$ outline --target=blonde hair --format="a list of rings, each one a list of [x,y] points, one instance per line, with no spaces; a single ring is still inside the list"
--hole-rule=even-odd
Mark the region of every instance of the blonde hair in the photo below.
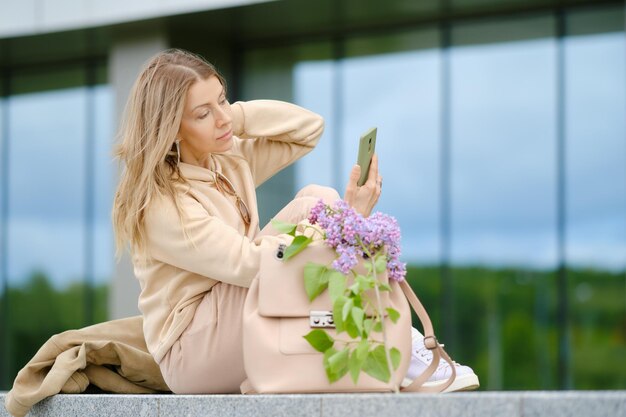
[[[182,222],[183,214],[175,189],[175,182],[186,183],[177,166],[178,157],[175,143],[181,122],[187,93],[190,87],[198,80],[205,80],[215,75],[226,89],[226,82],[213,66],[201,57],[190,52],[178,49],[168,49],[153,56],[145,65],[131,89],[120,127],[119,138],[114,154],[124,166],[114,200],[112,219],[115,236],[117,258],[121,255],[124,246],[128,241],[132,252],[142,255],[146,255],[145,211],[155,197],[164,195],[172,199]]]

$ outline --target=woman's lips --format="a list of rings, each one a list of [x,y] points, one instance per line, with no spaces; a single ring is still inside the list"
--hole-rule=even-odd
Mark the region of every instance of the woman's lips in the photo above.
[[[230,138],[230,137],[232,134],[232,130],[230,130],[223,135],[217,138],[217,140],[224,140]]]

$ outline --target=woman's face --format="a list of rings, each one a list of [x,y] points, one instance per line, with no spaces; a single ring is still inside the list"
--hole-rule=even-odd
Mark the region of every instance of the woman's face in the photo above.
[[[204,166],[210,153],[220,153],[228,151],[232,146],[232,114],[230,105],[226,98],[224,89],[217,77],[212,76],[205,80],[199,80],[192,84],[187,93],[182,120],[178,136],[180,140],[181,160],[187,163]]]

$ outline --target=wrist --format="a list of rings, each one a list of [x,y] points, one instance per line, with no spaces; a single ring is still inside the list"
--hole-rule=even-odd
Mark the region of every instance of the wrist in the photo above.
[[[243,107],[241,102],[236,102],[231,105],[232,119],[232,125],[233,135],[238,137],[242,136],[244,132],[245,118]]]

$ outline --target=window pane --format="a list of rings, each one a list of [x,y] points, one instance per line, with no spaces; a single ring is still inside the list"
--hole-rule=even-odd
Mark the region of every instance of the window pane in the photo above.
[[[2,240],[5,232],[4,215],[4,204],[6,176],[5,172],[6,166],[5,155],[6,127],[5,123],[7,100],[0,95],[0,301],[4,295],[4,281],[6,277],[4,276],[5,268],[4,249]],[[0,78],[0,84],[4,81]]]
[[[497,35],[494,42],[454,48],[451,53],[451,260],[453,264],[454,320],[456,335],[452,352],[460,359],[474,365],[478,374],[485,376],[483,386],[488,389],[531,389],[556,387],[553,315],[555,303],[553,272],[557,265],[556,206],[556,43],[551,38],[500,42]],[[520,38],[531,37],[541,26],[541,33],[551,33],[552,22],[548,17],[509,23],[510,30]],[[466,32],[481,33],[481,26],[458,26],[453,33],[453,39],[463,39]]]
[[[555,43],[549,40],[490,46],[459,48],[454,51],[452,58],[452,198],[453,258],[456,263],[476,263],[492,265],[520,265],[552,268],[556,265],[556,214],[555,81]]]
[[[7,355],[8,341],[8,335],[6,327],[8,318],[6,288],[7,283],[6,268],[5,211],[4,213],[6,175],[5,171],[6,165],[4,147],[5,149],[6,129],[5,119],[7,102],[5,98],[0,95],[0,390],[8,390],[10,382],[7,369],[9,361]],[[2,78],[0,78],[0,83],[4,84]]]
[[[319,111],[323,116],[327,115],[321,100],[328,100],[323,91],[319,91],[320,96],[304,98],[303,90],[312,86],[304,86],[298,82],[303,76],[315,86],[324,88],[324,80],[309,72],[305,69],[304,74],[297,63],[304,61],[320,61],[327,60],[331,51],[329,43],[322,42],[302,46],[296,45],[290,47],[262,49],[251,51],[244,55],[244,65],[246,69],[243,79],[243,100],[261,99],[274,99],[303,104],[312,105],[313,111]],[[261,228],[281,209],[293,198],[297,190],[296,178],[308,180],[319,183],[324,181],[324,174],[313,177],[301,177],[309,174],[308,168],[304,168],[307,174],[296,164],[283,170],[257,189],[260,223]],[[317,149],[305,157],[306,164],[320,152]],[[329,141],[328,125],[321,143]]]
[[[348,57],[340,65],[343,98],[341,139],[341,183],[344,188],[347,183],[350,170],[356,162],[360,135],[369,128],[374,126],[378,128],[376,151],[379,157],[379,170],[384,179],[384,188],[376,209],[396,217],[403,233],[402,241],[403,257],[406,261],[416,261],[434,264],[439,261],[439,166],[440,98],[439,86],[440,56],[436,31],[429,30],[375,38],[362,38],[349,40],[346,47]]]
[[[335,97],[334,89],[336,73],[334,61],[329,59],[323,60],[307,60],[297,63],[294,69],[294,102],[321,115],[325,122],[325,131],[316,148],[295,164],[296,178],[296,189],[300,189],[305,186],[313,183],[321,185],[339,188],[334,161],[338,146],[335,139],[336,125],[333,101]]]
[[[94,209],[93,240],[94,303],[94,321],[99,322],[108,319],[108,288],[113,276],[114,260],[113,233],[111,219],[111,209],[113,205],[113,176],[116,169],[116,163],[113,159],[112,151],[113,137],[113,109],[114,104],[112,88],[108,85],[93,87],[95,123],[93,131],[94,135],[94,160],[95,166],[93,170],[95,175],[93,187]]]
[[[566,42],[567,134],[567,258],[571,321],[572,365],[573,387],[577,389],[619,389],[626,384],[625,368],[614,364],[621,364],[626,354],[623,329],[626,312],[624,293],[626,286],[626,125],[626,59],[623,26],[624,19],[623,8],[609,11],[571,14],[568,25],[573,33],[582,35],[569,37]],[[621,32],[597,33],[600,22],[609,21],[621,17]]]
[[[9,136],[10,162],[8,180],[8,249],[7,254],[10,309],[9,317],[20,317],[9,322],[9,373],[12,375],[25,364],[47,338],[65,329],[82,327],[84,323],[84,214],[85,210],[84,183],[85,127],[86,89],[78,87],[9,97]]]
[[[346,59],[339,63],[341,86],[341,136],[336,140],[341,146],[340,183],[344,188],[348,180],[349,173],[357,158],[359,139],[363,132],[374,126],[378,128],[376,150],[379,160],[379,171],[384,180],[383,192],[375,209],[393,216],[398,220],[402,233],[402,261],[407,262],[407,278],[428,310],[435,329],[439,330],[441,311],[439,307],[440,285],[438,264],[440,260],[439,206],[440,132],[441,117],[440,100],[440,74],[441,58],[438,33],[434,28],[384,36],[352,38],[346,42]],[[412,321],[420,327],[415,316]]]

